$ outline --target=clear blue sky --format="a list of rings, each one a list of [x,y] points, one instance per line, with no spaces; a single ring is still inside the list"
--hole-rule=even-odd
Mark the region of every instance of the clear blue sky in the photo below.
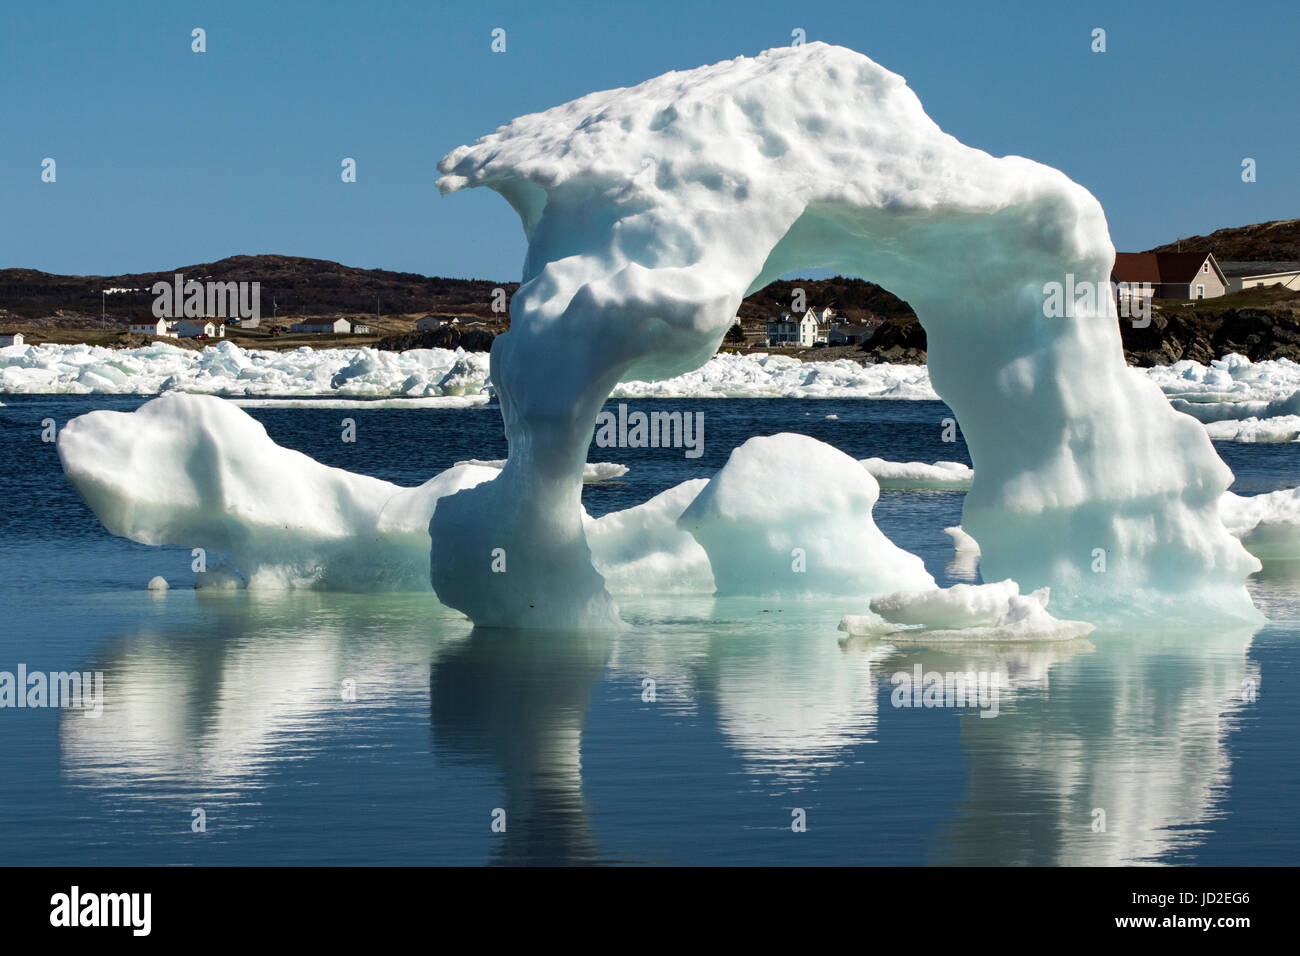
[[[440,198],[434,186],[438,157],[518,115],[547,108],[586,93],[789,43],[792,29],[857,50],[906,77],[935,121],[961,140],[997,155],[1020,154],[1060,168],[1103,201],[1118,248],[1135,249],[1229,225],[1300,216],[1299,7],[1295,0],[1246,4],[1097,2],[731,2],[383,2],[16,2],[5,3],[0,41],[0,266],[90,275],[161,269],[238,254],[281,253],[436,275],[517,279],[525,247],[516,217],[503,200],[486,190]],[[358,160],[358,182],[339,180],[343,156]],[[507,53],[490,52],[491,29],[507,29]],[[1107,53],[1090,52],[1092,28],[1107,29]],[[191,53],[190,30],[207,30],[207,53]],[[1242,157],[1257,160],[1257,183],[1241,182]],[[57,161],[57,183],[39,180],[44,157]]]

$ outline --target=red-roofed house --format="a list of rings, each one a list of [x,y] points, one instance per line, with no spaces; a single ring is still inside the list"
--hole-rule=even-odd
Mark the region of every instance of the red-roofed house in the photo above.
[[[1155,298],[1194,299],[1218,297],[1227,293],[1228,280],[1211,253],[1149,252],[1145,253],[1117,253],[1111,280],[1116,283],[1126,283],[1130,288],[1148,282],[1153,288]]]

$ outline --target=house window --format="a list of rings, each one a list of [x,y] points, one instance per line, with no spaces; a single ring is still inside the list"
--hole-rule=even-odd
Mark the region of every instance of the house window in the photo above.
[[[1205,286],[1201,284],[1197,284],[1196,289],[1196,299],[1203,299],[1205,296]]]
[[[1203,263],[1203,273],[1208,274],[1208,259],[1207,261]]]

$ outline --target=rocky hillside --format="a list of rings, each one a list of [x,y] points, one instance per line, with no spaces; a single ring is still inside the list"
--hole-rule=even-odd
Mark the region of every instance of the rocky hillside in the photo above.
[[[493,289],[501,287],[511,296],[518,284],[446,278],[351,267],[328,261],[284,255],[233,256],[216,262],[185,265],[157,272],[102,276],[66,276],[25,269],[0,269],[0,308],[9,320],[34,320],[59,316],[100,318],[101,306],[122,325],[129,318],[149,315],[154,297],[148,290],[156,281],[172,282],[174,274],[180,271],[187,280],[259,282],[263,317],[269,323],[274,311],[278,321],[291,322],[306,316],[342,314],[374,315],[377,308],[387,315],[432,312],[491,316]],[[139,290],[110,294],[102,301],[101,292],[107,289]]]
[[[1300,219],[1274,221],[1217,230],[1209,234],[1183,238],[1145,251],[1152,252],[1212,252],[1219,261],[1267,262],[1300,261]]]

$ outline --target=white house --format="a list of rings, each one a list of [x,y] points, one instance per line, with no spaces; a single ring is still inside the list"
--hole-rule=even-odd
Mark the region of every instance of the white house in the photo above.
[[[204,334],[210,338],[224,338],[225,323],[215,323],[210,320],[197,321],[199,320],[182,319],[175,324],[174,331],[175,336],[181,338],[195,338]]]
[[[350,330],[352,334],[370,334],[370,326],[359,320],[350,320]]]
[[[166,318],[147,318],[132,319],[129,325],[130,333],[175,338],[179,337],[176,332]]]
[[[15,345],[24,345],[24,337],[22,333],[16,332],[11,333],[0,333],[0,347]]]
[[[834,318],[834,313],[829,307],[819,313],[812,309],[806,310],[801,317],[795,317],[783,312],[779,319],[767,321],[767,345],[772,346],[793,346],[809,348],[819,342],[823,344],[827,343],[830,326]]]
[[[290,327],[290,332],[336,334],[348,334],[351,330],[351,322],[345,318],[339,318],[334,320],[322,319],[310,319],[295,324]]]

